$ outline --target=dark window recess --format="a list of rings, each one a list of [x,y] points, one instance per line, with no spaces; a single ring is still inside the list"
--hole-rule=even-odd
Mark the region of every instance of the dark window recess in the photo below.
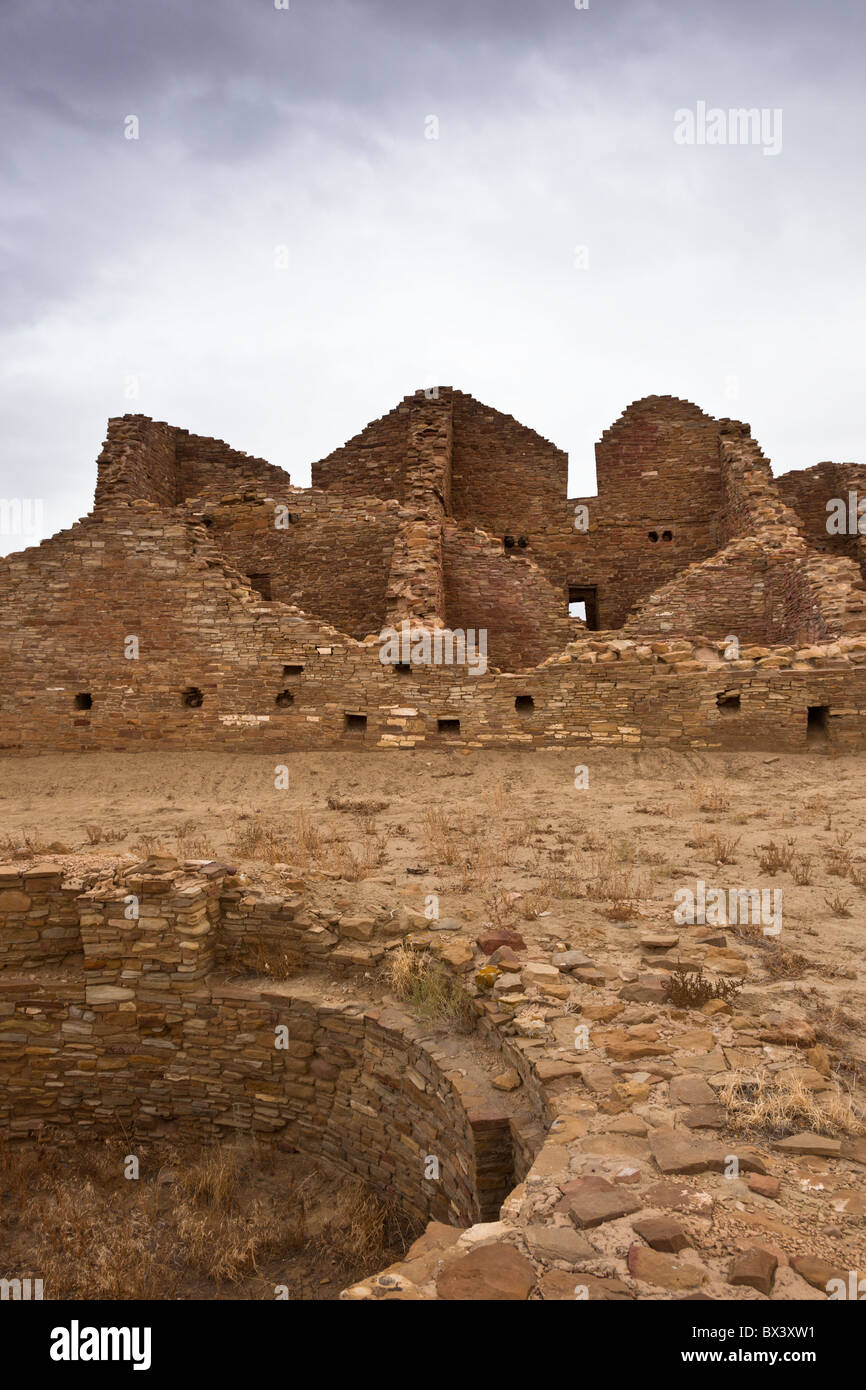
[[[529,538],[526,536],[519,536],[517,543],[519,548],[526,548],[529,543]]]
[[[829,730],[829,706],[810,706],[807,713],[807,742],[818,743],[827,741]]]
[[[74,708],[77,710],[87,710],[92,708],[93,701],[91,693],[87,692],[81,692],[74,695]]]
[[[658,541],[659,537],[658,532],[654,531],[650,531],[648,534],[649,540],[654,543]]]
[[[367,715],[345,712],[344,717],[344,726],[345,732],[360,735],[364,735],[367,727]]]
[[[400,663],[395,663],[393,668],[395,673],[401,675],[411,674],[411,663],[399,662]]]
[[[271,577],[269,574],[257,573],[251,573],[247,576],[253,589],[259,593],[263,600],[268,601],[272,601]]]
[[[203,702],[203,693],[198,687],[189,687],[183,693],[182,702],[185,707],[192,708],[198,708],[202,706]]]
[[[460,733],[460,720],[452,718],[439,718],[437,722],[438,728],[438,732],[444,737],[457,737]]]
[[[662,542],[671,542],[673,538],[671,530],[666,530],[662,532]]]
[[[284,708],[293,705],[294,701],[294,696],[289,690],[283,690],[276,695],[275,704],[279,707]]]
[[[591,630],[599,630],[598,599],[597,586],[581,586],[569,585],[568,592],[569,614],[580,616],[572,613],[572,605],[583,604],[585,609],[585,620],[587,628]]]
[[[515,545],[515,538],[511,535],[505,535],[503,539],[503,543],[506,550],[513,549]]]
[[[724,714],[736,713],[740,711],[741,703],[741,698],[739,694],[731,694],[723,692],[717,696],[717,705],[720,711]]]
[[[303,672],[305,667],[301,664],[283,664],[283,676],[300,676]]]
[[[515,702],[515,710],[521,713],[526,713],[531,712],[534,708],[534,698],[530,695],[521,695],[516,697]]]

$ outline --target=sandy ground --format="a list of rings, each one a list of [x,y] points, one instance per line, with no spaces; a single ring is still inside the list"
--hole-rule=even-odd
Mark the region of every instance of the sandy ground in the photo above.
[[[295,754],[285,759],[225,753],[56,755],[0,758],[0,860],[49,859],[81,872],[165,852],[183,859],[227,858],[260,884],[302,877],[317,913],[423,907],[433,894],[441,915],[470,937],[489,925],[515,927],[525,936],[531,957],[548,959],[551,951],[577,947],[589,953],[596,965],[636,968],[647,937],[672,931],[677,890],[708,887],[781,893],[782,933],[769,941],[759,928],[727,923],[724,935],[745,961],[739,1009],[754,1014],[808,1017],[843,1089],[862,1107],[866,1080],[866,968],[862,962],[866,935],[866,759],[809,753],[796,757],[761,754],[715,755],[611,751],[563,752]],[[833,1258],[842,1234],[827,1210],[819,1160],[785,1160],[787,1228],[796,1248]],[[332,1297],[340,1274],[303,1247],[289,1264],[294,1297]],[[722,1202],[713,1237],[727,1252],[743,1234]],[[324,1182],[313,1206],[327,1213],[332,1192]],[[479,1049],[476,1063],[492,1076],[499,1063]],[[205,1287],[184,1289],[179,1296],[226,1296]],[[364,988],[376,994],[384,985],[368,973]],[[863,1217],[845,1217],[857,1241]],[[244,1281],[242,1296],[260,1296],[259,1285]]]
[[[859,1021],[866,1015],[866,758],[700,753],[589,751],[582,765],[573,751],[289,754],[281,765],[270,756],[219,753],[46,755],[0,758],[0,858],[53,858],[78,867],[163,851],[188,858],[229,857],[261,879],[275,862],[315,877],[342,880],[351,897],[373,889],[422,908],[426,893],[440,896],[440,909],[471,927],[500,920],[505,893],[526,894],[525,923],[540,913],[547,936],[614,951],[629,927],[610,920],[610,900],[622,897],[633,905],[633,925],[662,931],[672,924],[676,891],[702,880],[710,887],[781,891],[783,930],[773,945],[773,979],[830,1028],[841,1028],[841,1039],[855,1056],[866,1059]],[[772,844],[790,859],[790,867],[768,872],[765,855]]]
[[[50,755],[0,758],[0,858],[56,858],[80,865],[162,851],[186,858],[230,857],[259,876],[276,861],[312,875],[344,878],[360,895],[366,879],[420,905],[429,891],[441,895],[441,909],[469,924],[495,921],[505,892],[528,894],[548,933],[615,947],[620,927],[608,917],[611,896],[632,901],[640,926],[663,929],[672,922],[676,890],[701,880],[714,887],[782,891],[783,930],[775,945],[794,958],[786,988],[807,999],[817,990],[826,1006],[860,1019],[866,1011],[866,827],[866,760],[855,757],[687,754],[665,750],[629,753],[612,750],[586,752],[588,787],[575,786],[575,752],[399,753],[287,754],[282,778],[273,756],[216,753]],[[761,861],[771,843],[789,854],[790,866],[771,873]],[[856,1054],[866,1056],[856,1029],[848,1040]]]

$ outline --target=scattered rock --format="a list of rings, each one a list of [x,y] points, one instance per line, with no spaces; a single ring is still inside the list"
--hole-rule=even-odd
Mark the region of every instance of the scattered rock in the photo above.
[[[768,1296],[772,1289],[775,1272],[778,1266],[778,1258],[762,1247],[752,1247],[739,1255],[735,1256],[731,1262],[728,1273],[728,1282],[732,1285],[744,1285],[749,1286]]]

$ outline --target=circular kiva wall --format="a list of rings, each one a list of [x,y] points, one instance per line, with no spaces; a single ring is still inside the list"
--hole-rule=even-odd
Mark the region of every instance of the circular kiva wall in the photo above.
[[[212,1096],[215,1125],[239,1123],[259,1133],[269,1131],[278,1143],[325,1159],[366,1181],[414,1217],[462,1224],[497,1219],[501,1204],[531,1163],[531,1116],[511,1113],[475,1062],[469,1039],[444,1036],[439,1040],[395,1008],[369,1007],[356,1001],[322,1002],[322,982],[308,979],[269,986],[258,997],[267,1010],[272,1057],[267,1076],[245,1084],[241,1103],[228,1092]]]
[[[327,1002],[334,987],[330,978],[306,976],[286,982],[200,980],[171,998],[141,980],[130,988],[91,986],[74,969],[62,979],[23,982],[10,970],[0,976],[4,1004],[0,1045],[0,1131],[19,1136],[62,1130],[71,1142],[94,1133],[118,1133],[222,1141],[241,1132],[322,1158],[365,1180],[415,1218],[462,1224],[497,1218],[502,1201],[524,1175],[543,1136],[534,1114],[492,1091],[472,1052],[478,1040],[444,1035],[438,1039],[396,1009],[368,1006],[349,995]]]

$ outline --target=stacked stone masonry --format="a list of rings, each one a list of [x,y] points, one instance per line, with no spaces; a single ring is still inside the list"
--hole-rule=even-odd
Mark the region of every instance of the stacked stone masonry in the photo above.
[[[533,431],[451,387],[419,391],[312,468],[313,487],[295,488],[281,469],[214,441],[139,415],[112,419],[99,461],[94,511],[69,529],[0,562],[0,746],[7,750],[225,747],[279,752],[295,748],[436,746],[445,739],[469,746],[587,746],[594,742],[715,748],[804,746],[820,709],[825,736],[842,747],[862,747],[866,704],[866,593],[862,534],[827,527],[831,501],[866,492],[866,467],[825,463],[777,478],[742,422],[714,419],[687,402],[655,396],[633,403],[597,443],[597,496],[567,499],[567,456]],[[382,632],[403,625],[410,635],[456,631],[486,642],[485,663],[427,662],[421,646],[407,659],[382,663]]]

